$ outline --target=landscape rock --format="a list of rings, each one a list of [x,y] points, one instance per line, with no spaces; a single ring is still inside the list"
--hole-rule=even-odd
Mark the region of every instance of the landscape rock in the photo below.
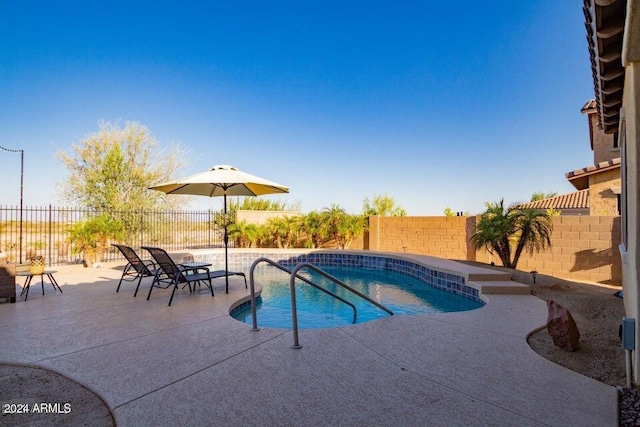
[[[569,311],[564,307],[552,300],[547,300],[547,306],[548,310],[547,329],[555,345],[569,351],[574,352],[578,350],[580,334],[576,324]]]

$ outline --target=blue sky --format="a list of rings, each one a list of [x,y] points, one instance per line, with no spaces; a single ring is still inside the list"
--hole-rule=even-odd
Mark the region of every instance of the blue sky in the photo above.
[[[364,197],[388,193],[412,215],[441,215],[447,205],[455,211],[482,212],[485,202],[503,199],[507,202],[526,200],[536,191],[567,193],[574,190],[563,174],[593,163],[586,118],[579,110],[594,95],[580,3],[554,0],[433,2],[429,1],[217,2],[36,2],[28,0],[0,2],[0,146],[24,150],[24,205],[60,204],[55,188],[66,172],[55,158],[58,150],[68,151],[88,134],[98,130],[98,121],[136,121],[146,125],[162,147],[177,142],[189,153],[189,166],[177,175],[184,176],[203,171],[216,164],[227,164],[291,187],[291,194],[274,198],[299,204],[303,212],[338,204],[354,214],[361,211]],[[0,205],[19,204],[20,155],[0,151]],[[202,199],[192,206],[219,208],[220,200]]]

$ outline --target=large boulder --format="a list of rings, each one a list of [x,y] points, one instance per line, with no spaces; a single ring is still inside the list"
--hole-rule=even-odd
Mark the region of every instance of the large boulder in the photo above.
[[[547,301],[548,312],[547,329],[555,345],[572,352],[577,351],[579,347],[579,342],[580,334],[573,318],[568,310],[564,307],[551,300]]]

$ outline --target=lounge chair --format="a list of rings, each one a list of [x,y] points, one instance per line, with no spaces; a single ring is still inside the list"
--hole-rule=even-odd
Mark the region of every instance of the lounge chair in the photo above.
[[[188,285],[191,293],[191,284],[194,283],[194,291],[196,283],[204,282],[210,288],[212,297],[214,296],[213,287],[211,281],[212,277],[207,267],[186,267],[176,264],[166,251],[160,248],[143,246],[142,248],[148,251],[159,267],[159,271],[150,287],[147,299],[148,301],[154,287],[167,288],[172,287],[172,291],[168,306],[171,305],[175,292],[180,284]]]
[[[141,259],[134,249],[128,246],[119,244],[113,244],[111,245],[119,249],[128,262],[128,263],[124,269],[116,291],[118,293],[123,280],[132,282],[137,279],[138,281],[134,295],[134,298],[136,296],[142,279],[144,277],[154,277],[154,281],[158,269],[157,265],[151,260],[145,260]]]

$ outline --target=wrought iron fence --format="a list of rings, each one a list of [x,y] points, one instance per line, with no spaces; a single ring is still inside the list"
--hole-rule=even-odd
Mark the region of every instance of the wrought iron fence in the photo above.
[[[43,256],[47,265],[52,266],[83,262],[83,255],[76,252],[68,237],[68,232],[75,223],[105,213],[86,209],[48,206],[30,207],[6,206],[0,205],[0,250],[6,253],[7,261],[22,263],[34,256]],[[203,211],[179,211],[175,210],[147,211],[131,211],[109,212],[109,215],[121,221],[124,226],[125,234],[124,243],[133,247],[145,245],[157,245],[169,250],[178,250],[198,248],[219,247],[223,245],[223,230],[216,225],[216,217],[221,213],[209,210]],[[118,251],[110,246],[102,256],[101,261],[125,260]],[[22,231],[19,227],[22,213]]]

